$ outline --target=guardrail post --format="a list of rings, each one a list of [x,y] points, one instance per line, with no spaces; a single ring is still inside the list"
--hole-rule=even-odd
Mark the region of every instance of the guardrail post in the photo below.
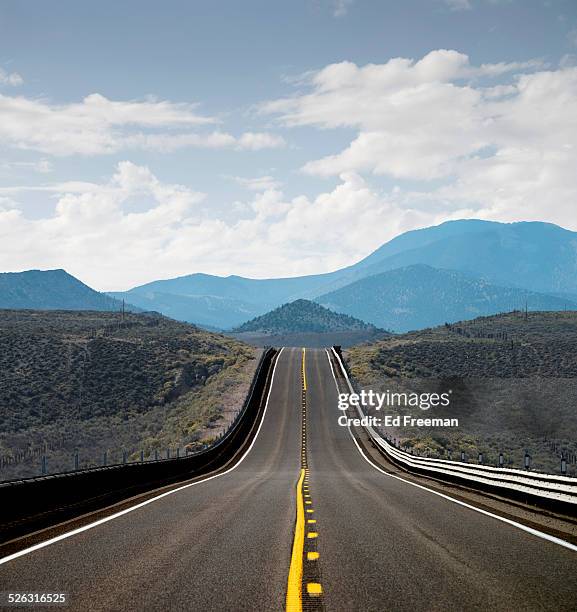
[[[531,458],[529,454],[528,451],[525,452],[524,461],[524,466],[526,470],[530,470]]]
[[[447,449],[448,457],[449,460],[452,461],[452,451],[451,449]]]
[[[74,469],[76,472],[79,468],[79,456],[77,451],[74,455]]]
[[[170,448],[167,448],[166,451],[166,459],[170,459]]]
[[[481,464],[483,463],[483,453],[481,452],[479,452],[478,457],[478,463]]]
[[[465,453],[462,449],[461,451],[461,461],[464,462],[466,461]]]
[[[140,452],[140,461],[143,462],[144,462],[144,452],[142,449]]]
[[[106,449],[103,453],[103,466],[107,466],[107,452]]]
[[[177,459],[180,458],[180,447],[177,447],[177,453],[176,455]]]
[[[158,449],[155,449],[155,461],[159,460],[158,459]]]
[[[562,475],[566,475],[567,471],[567,462],[565,456],[566,455],[562,455],[561,462],[561,473]]]
[[[502,452],[499,453],[499,458],[498,464],[501,469],[504,465],[504,456]]]
[[[42,476],[46,475],[47,473],[47,460],[46,455],[44,455],[42,456],[41,465],[41,470]]]

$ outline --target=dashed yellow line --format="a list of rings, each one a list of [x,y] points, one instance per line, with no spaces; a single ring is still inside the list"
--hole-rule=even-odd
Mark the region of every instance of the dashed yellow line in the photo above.
[[[307,591],[308,595],[315,597],[318,597],[322,595],[322,588],[321,584],[317,583],[312,583],[312,582],[307,584]]]
[[[302,350],[302,371],[303,391],[307,391],[306,370],[306,350],[304,347]]]

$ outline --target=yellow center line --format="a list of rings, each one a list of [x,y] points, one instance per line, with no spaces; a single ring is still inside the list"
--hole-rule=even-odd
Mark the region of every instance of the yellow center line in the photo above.
[[[304,347],[302,350],[302,370],[303,388],[305,392],[307,390],[306,371],[306,350]]]
[[[302,608],[302,596],[301,591],[302,585],[303,563],[304,535],[304,507],[301,489],[304,476],[304,471],[302,468],[296,490],[296,499],[297,513],[292,553],[288,579],[286,602],[286,608],[287,612],[301,612]]]

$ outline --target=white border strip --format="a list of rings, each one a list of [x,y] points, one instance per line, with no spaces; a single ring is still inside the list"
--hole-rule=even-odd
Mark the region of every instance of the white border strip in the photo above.
[[[381,473],[388,477],[396,479],[415,487],[423,490],[454,503],[495,519],[542,539],[553,543],[573,551],[577,553],[577,546],[566,541],[529,527],[517,522],[481,509],[469,504],[428,488],[424,486],[387,472],[383,470],[371,461],[365,454],[360,447],[351,430],[350,426],[348,426],[349,433],[358,451],[368,464]],[[325,349],[338,394],[340,392],[339,387],[331,361],[329,351]],[[348,380],[345,371],[345,375]]]
[[[255,435],[249,447],[237,463],[225,471],[192,483],[187,484],[154,497],[94,522],[78,528],[27,548],[2,558],[0,558],[0,565],[4,564],[60,541],[89,530],[150,504],[163,498],[193,486],[221,477],[235,470],[244,460],[250,452],[254,445],[261,429],[265,418],[274,381],[277,366],[284,348],[283,346],[276,358],[265,406],[261,420]]]

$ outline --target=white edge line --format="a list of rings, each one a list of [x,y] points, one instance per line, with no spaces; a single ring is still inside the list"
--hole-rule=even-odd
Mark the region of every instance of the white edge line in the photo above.
[[[0,558],[0,565],[21,557],[78,534],[87,531],[145,506],[163,498],[188,488],[223,476],[235,470],[244,460],[250,452],[257,439],[265,418],[273,386],[276,369],[281,355],[285,347],[283,347],[277,356],[273,370],[271,381],[262,418],[255,435],[249,447],[237,463],[227,470],[192,483],[187,484],[154,497],[111,515],[73,530],[27,548],[2,558]]]
[[[412,482],[401,477],[387,472],[383,470],[371,461],[365,454],[360,447],[351,430],[350,426],[348,426],[349,433],[357,449],[365,461],[375,469],[386,476],[399,480],[405,483],[428,492],[449,501],[500,521],[537,537],[548,541],[573,551],[577,553],[577,546],[559,538],[550,535],[501,516],[492,513],[428,488],[428,487]],[[328,350],[325,349],[338,394],[340,392],[337,381]]]

